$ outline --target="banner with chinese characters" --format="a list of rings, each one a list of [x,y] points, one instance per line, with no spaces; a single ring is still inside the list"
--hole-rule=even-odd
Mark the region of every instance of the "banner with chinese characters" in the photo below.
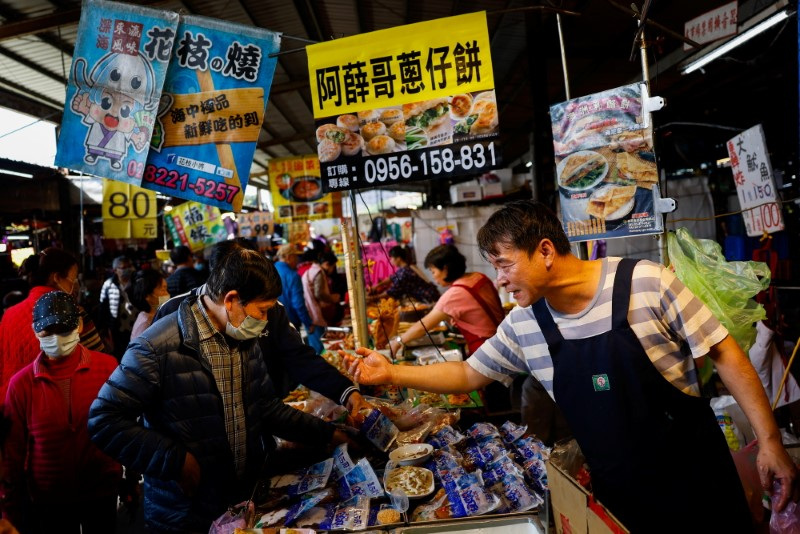
[[[320,162],[316,155],[306,155],[286,158],[277,158],[269,160],[269,180],[275,212],[275,221],[281,223],[331,218],[333,217],[332,194],[324,193],[320,177]]]
[[[103,199],[102,206],[103,236],[107,238],[123,239],[140,238],[153,239],[157,237],[157,213],[156,194],[134,185],[112,180],[103,180]]]
[[[360,189],[402,181],[411,181],[481,173],[501,165],[499,141],[499,115],[495,93],[489,41],[485,11],[387,29],[318,44],[307,47],[309,72],[323,189],[329,191]]]
[[[170,212],[165,214],[165,223],[174,243],[188,246],[193,252],[200,250],[217,242],[227,239],[227,231],[219,209],[213,206],[189,201],[174,207]]]
[[[738,0],[734,0],[690,20],[685,23],[684,28],[684,36],[700,44],[705,44],[737,33],[738,23]],[[693,48],[690,44],[684,42],[683,49],[687,51]]]
[[[178,14],[127,4],[94,0],[85,0],[82,5],[76,45],[69,77],[55,165],[132,184],[139,185],[147,154],[178,22]]]
[[[229,211],[240,212],[258,138],[263,122],[267,100],[277,60],[268,56],[280,49],[280,38],[278,34],[259,28],[199,17],[187,16],[182,18],[179,26],[149,155],[146,166],[140,170],[144,186],[164,194],[196,201]]]
[[[748,236],[760,236],[764,232],[773,233],[784,229],[781,207],[777,201],[777,193],[762,126],[758,124],[728,141],[727,146],[736,187]]]
[[[663,218],[655,209],[655,199],[658,193],[658,175],[653,148],[652,130],[645,118],[642,103],[642,91],[639,84],[632,84],[557,104],[550,107],[555,154],[557,184],[560,194],[562,223],[569,239],[574,242],[657,233],[663,230]]]

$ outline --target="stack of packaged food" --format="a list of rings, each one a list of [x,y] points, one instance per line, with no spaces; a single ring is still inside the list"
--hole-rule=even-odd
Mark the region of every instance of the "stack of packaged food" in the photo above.
[[[374,454],[357,459],[352,458],[346,445],[340,445],[328,459],[297,471],[273,477],[270,481],[270,493],[265,503],[256,503],[255,527],[241,532],[279,532],[281,528],[360,531],[398,526],[402,521],[421,522],[484,515],[534,511],[543,504],[543,492],[547,485],[545,463],[551,452],[541,442],[525,434],[527,428],[508,421],[499,428],[489,423],[476,423],[463,433],[449,424],[430,425],[432,421],[441,423],[440,414],[421,404],[422,409],[407,412],[392,420],[380,409],[372,409],[356,415],[362,436],[375,446]],[[404,432],[425,435],[424,441],[406,445],[401,439]],[[413,431],[426,424],[429,432]]]

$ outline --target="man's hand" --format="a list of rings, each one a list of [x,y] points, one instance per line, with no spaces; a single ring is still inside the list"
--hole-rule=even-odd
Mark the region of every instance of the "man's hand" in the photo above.
[[[384,356],[379,353],[363,347],[356,350],[356,353],[364,357],[359,358],[340,350],[340,354],[343,358],[349,373],[353,376],[355,381],[367,385],[379,385],[392,383],[392,365]]]
[[[393,338],[390,342],[388,347],[393,358],[398,359],[402,354],[402,350],[403,346],[400,342]]]
[[[344,443],[346,443],[350,452],[357,452],[362,450],[361,446],[355,439],[355,429],[353,435],[349,434],[347,431],[337,428],[334,432],[331,439],[331,443],[334,447]]]
[[[357,428],[358,424],[356,423],[358,414],[363,410],[369,410],[377,408],[374,405],[366,401],[359,391],[355,391],[349,395],[346,402],[346,406],[349,413],[347,417],[346,422],[349,426]]]
[[[201,473],[200,467],[196,459],[191,453],[187,451],[185,460],[178,483],[186,496],[191,497],[193,496],[199,484]]]
[[[758,443],[759,449],[756,461],[757,468],[761,484],[764,490],[771,493],[773,478],[779,481],[781,485],[780,499],[775,504],[772,512],[781,512],[791,500],[797,502],[800,497],[800,487],[798,489],[797,468],[780,441],[770,442]]]

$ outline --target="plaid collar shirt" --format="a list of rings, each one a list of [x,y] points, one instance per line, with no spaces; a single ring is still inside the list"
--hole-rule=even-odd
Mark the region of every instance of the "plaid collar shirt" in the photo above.
[[[200,355],[209,363],[223,401],[226,432],[234,459],[237,476],[242,477],[245,472],[247,435],[243,397],[243,388],[242,355],[238,343],[229,344],[226,336],[215,328],[209,317],[201,296],[190,308],[197,323]]]

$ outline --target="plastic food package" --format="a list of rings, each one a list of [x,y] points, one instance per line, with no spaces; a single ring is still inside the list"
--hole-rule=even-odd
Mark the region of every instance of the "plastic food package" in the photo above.
[[[235,506],[231,507],[221,516],[213,522],[209,530],[209,534],[233,534],[237,528],[243,529],[247,527],[250,520],[254,514],[254,504],[250,501],[245,501]]]
[[[383,495],[383,490],[381,484],[372,467],[366,458],[362,458],[356,465],[339,480],[339,491],[340,495],[344,500],[354,496],[378,497]]]
[[[353,468],[355,464],[349,455],[346,442],[336,447],[334,450],[332,459],[333,463],[334,476],[338,479],[342,477]]]
[[[378,409],[372,409],[367,411],[363,420],[359,427],[361,433],[380,450],[384,452],[388,450],[395,441],[399,432],[398,428]]]
[[[304,469],[299,470],[289,474],[275,476],[270,479],[270,489],[282,489],[287,495],[292,496],[298,495],[322,488],[326,485],[333,469],[333,459],[330,458]]]
[[[508,475],[502,480],[490,488],[500,498],[500,503],[495,511],[499,513],[507,513],[527,511],[538,506],[544,502],[542,498],[530,490],[521,477],[512,475]]]
[[[772,276],[768,267],[764,262],[744,261],[727,262],[722,252],[720,244],[714,241],[703,239],[694,239],[686,228],[680,228],[674,232],[668,233],[668,254],[676,275],[696,296],[705,303],[746,353],[756,340],[756,329],[754,324],[767,316],[764,308],[752,299],[760,292],[768,288]]]
[[[506,421],[499,430],[503,441],[507,444],[511,444],[523,436],[527,430],[527,425],[518,425],[510,421]]]
[[[800,505],[790,500],[786,507],[780,512],[773,512],[770,518],[769,527],[770,534],[800,534]],[[773,481],[773,490],[771,498],[772,506],[781,497],[781,490],[780,481]]]

